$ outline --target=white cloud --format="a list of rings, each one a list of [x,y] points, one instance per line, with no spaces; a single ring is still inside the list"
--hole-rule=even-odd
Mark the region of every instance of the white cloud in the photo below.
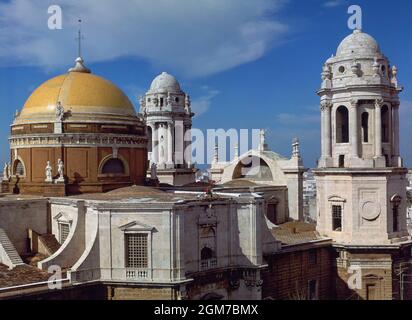
[[[84,42],[84,54],[86,62],[98,62],[124,57],[130,57],[148,60],[153,65],[194,77],[216,73],[261,58],[288,29],[273,17],[281,8],[285,0],[204,0],[200,1],[186,0],[124,0],[120,1],[98,0],[60,0],[54,2],[61,6],[63,13],[63,30],[49,30],[47,26],[49,15],[47,11],[50,1],[42,0],[11,0],[0,5],[0,65],[37,65],[51,69],[71,65],[76,53],[75,41],[78,17],[83,18]]]
[[[327,1],[322,5],[327,8],[331,8],[339,6],[343,4],[343,1],[341,0],[329,0],[331,1]]]
[[[219,91],[208,87],[209,86],[205,86],[201,88],[204,92],[205,90],[205,94],[197,98],[192,101],[192,110],[195,114],[195,116],[199,116],[207,111],[209,108],[213,98],[219,94]]]

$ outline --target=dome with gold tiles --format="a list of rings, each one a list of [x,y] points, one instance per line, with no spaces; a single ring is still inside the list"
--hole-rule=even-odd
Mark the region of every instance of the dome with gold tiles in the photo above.
[[[55,77],[41,84],[31,95],[25,103],[22,110],[19,115],[15,120],[15,124],[47,122],[54,121],[56,113],[56,106],[61,105],[67,115],[67,121],[90,120],[125,120],[130,117],[135,118],[136,113],[132,104],[126,95],[115,85],[111,82],[101,77],[94,75],[84,66],[82,58],[77,58],[75,67],[70,69],[67,73]]]
[[[9,139],[11,151],[9,192],[25,194],[36,194],[58,196],[86,193],[104,192],[132,185],[144,184],[147,170],[147,140],[145,124],[135,111],[131,102],[125,94],[113,83],[92,73],[83,63],[83,59],[78,57],[75,66],[65,74],[57,76],[41,84],[29,97],[20,112],[16,112]]]

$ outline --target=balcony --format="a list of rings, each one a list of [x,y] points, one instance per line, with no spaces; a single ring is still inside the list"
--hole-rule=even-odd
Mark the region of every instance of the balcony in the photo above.
[[[126,268],[125,273],[126,271],[126,279],[131,280],[147,280],[151,279],[151,273],[149,269],[140,269],[130,268]]]
[[[202,272],[203,271],[215,268],[217,267],[217,259],[215,258],[211,258],[213,259],[201,260],[200,264],[200,268]]]

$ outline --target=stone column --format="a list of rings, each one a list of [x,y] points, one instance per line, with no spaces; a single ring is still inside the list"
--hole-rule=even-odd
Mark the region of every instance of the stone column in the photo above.
[[[393,156],[398,157],[399,157],[400,153],[399,140],[399,103],[395,103],[392,105],[393,123],[392,129],[393,135]]]
[[[323,102],[321,102],[321,159],[324,159],[326,156],[326,139],[325,135],[326,127],[326,112],[325,103]]]
[[[191,141],[184,141],[184,163],[188,165],[187,166],[189,169],[192,164],[192,156]],[[187,134],[188,136],[191,129],[191,127],[187,125],[185,125],[184,134],[184,138],[185,138]],[[186,139],[190,139],[189,135]]]
[[[319,167],[327,167],[331,165],[330,159],[332,158],[332,140],[331,125],[332,127],[331,118],[331,112],[333,104],[329,101],[321,101],[321,150],[322,148],[321,157],[319,163],[318,162]]]
[[[175,120],[174,125],[174,149],[175,147],[174,154],[174,162],[175,166],[178,165],[182,165],[184,162],[184,150],[185,146],[184,141],[184,124],[182,120]]]
[[[163,166],[167,160],[167,156],[166,152],[167,152],[165,143],[167,138],[166,135],[165,124],[163,123],[159,123],[158,128],[158,157],[159,159],[158,164],[163,167],[160,168],[164,169]]]
[[[158,138],[158,126],[155,122],[152,126],[152,162],[158,164],[159,158]]]
[[[375,157],[377,158],[382,157],[382,124],[381,113],[381,109],[383,105],[383,99],[377,99],[375,102]]]
[[[351,106],[349,111],[349,115],[350,119],[349,120],[350,134],[351,152],[352,158],[359,158],[359,143],[358,116],[358,101],[354,99],[352,100],[351,101]]]
[[[168,124],[167,122],[167,162],[169,165],[173,165],[173,134],[172,129],[173,125],[170,121]]]
[[[324,131],[325,137],[324,135],[325,143],[325,156],[329,158],[332,157],[332,144],[331,125],[331,116],[332,106],[333,106],[331,102],[327,102],[325,108],[326,106],[325,113],[325,133]]]

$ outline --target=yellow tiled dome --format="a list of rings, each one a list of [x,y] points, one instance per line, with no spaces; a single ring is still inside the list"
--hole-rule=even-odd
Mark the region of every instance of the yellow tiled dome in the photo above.
[[[53,78],[45,82],[36,89],[27,100],[20,114],[16,120],[19,123],[25,122],[48,121],[55,121],[56,106],[59,101],[65,111],[71,115],[68,119],[79,120],[83,118],[97,119],[102,117],[107,118],[108,117],[121,118],[130,116],[135,117],[136,113],[132,104],[126,95],[115,85],[109,81],[101,77],[91,74],[87,69],[81,70],[72,69],[67,73]]]

